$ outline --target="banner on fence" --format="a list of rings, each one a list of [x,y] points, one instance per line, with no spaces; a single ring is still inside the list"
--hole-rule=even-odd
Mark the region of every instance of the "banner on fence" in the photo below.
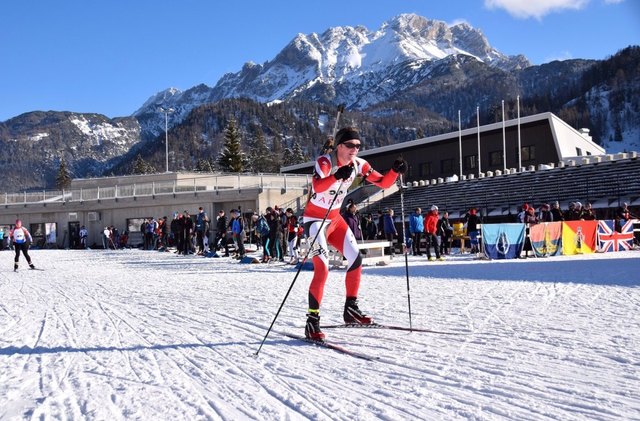
[[[634,234],[633,229],[634,225],[632,220],[627,221],[621,228],[621,232],[615,231],[615,221],[611,220],[602,220],[598,222],[598,252],[611,252],[627,250],[631,250],[633,247],[633,242]]]
[[[506,224],[482,224],[482,239],[484,244],[485,254],[492,259],[510,259],[517,258],[522,250],[524,245],[525,231],[525,225],[518,223],[510,223]]]
[[[564,221],[562,228],[562,254],[568,255],[594,253],[596,249],[596,236],[598,221]]]
[[[546,222],[530,226],[530,239],[536,256],[554,256],[562,254],[562,222]]]

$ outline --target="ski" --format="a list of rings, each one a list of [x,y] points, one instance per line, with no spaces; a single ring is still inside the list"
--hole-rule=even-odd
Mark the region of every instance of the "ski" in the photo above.
[[[316,341],[308,339],[304,336],[283,332],[276,332],[289,338],[299,340],[308,344],[311,344],[316,346],[333,350],[338,352],[342,354],[369,361],[375,361],[379,359],[379,357],[377,357],[351,350],[340,345],[335,344],[327,341]]]
[[[429,333],[449,335],[461,335],[465,333],[460,332],[451,332],[434,330],[430,329],[420,328],[411,328],[402,326],[388,325],[376,323],[367,324],[349,323],[344,324],[321,326],[321,329],[359,328],[366,329],[378,329],[389,330],[408,331],[412,331],[425,333]]]

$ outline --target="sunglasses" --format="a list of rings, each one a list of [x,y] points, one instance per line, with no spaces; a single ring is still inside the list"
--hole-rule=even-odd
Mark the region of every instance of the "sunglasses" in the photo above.
[[[345,142],[341,144],[349,149],[360,149],[361,145],[362,144],[358,143]]]

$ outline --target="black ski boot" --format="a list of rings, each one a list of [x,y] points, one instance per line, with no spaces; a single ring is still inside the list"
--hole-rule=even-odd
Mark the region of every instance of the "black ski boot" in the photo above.
[[[14,263],[14,272],[17,272],[18,268],[18,263]]]
[[[29,263],[30,270],[31,269],[36,269],[34,264],[33,263]]]
[[[309,340],[314,341],[323,342],[325,338],[325,334],[321,331],[320,326],[320,319],[319,312],[315,311],[314,313],[310,311],[307,315],[307,319],[305,327],[305,337]]]
[[[344,311],[343,316],[345,323],[350,324],[372,324],[373,322],[372,317],[366,315],[359,309],[358,305],[357,298],[352,297],[348,297],[345,303]]]

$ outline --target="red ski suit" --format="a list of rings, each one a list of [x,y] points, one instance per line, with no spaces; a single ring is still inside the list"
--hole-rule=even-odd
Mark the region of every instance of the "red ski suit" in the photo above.
[[[304,212],[304,226],[310,242],[318,235],[311,251],[313,258],[314,274],[309,289],[309,309],[319,309],[323,296],[324,287],[328,276],[328,244],[334,246],[347,259],[348,267],[345,280],[347,297],[357,297],[361,278],[361,258],[357,245],[356,239],[339,212],[349,187],[359,174],[371,183],[382,188],[389,188],[396,180],[399,174],[391,169],[385,176],[375,171],[367,161],[361,158],[355,157],[353,161],[353,170],[351,176],[344,181],[336,179],[333,175],[338,168],[346,163],[338,163],[335,152],[320,156],[316,161],[314,177],[312,183],[312,194]],[[324,225],[321,222],[332,204]]]

